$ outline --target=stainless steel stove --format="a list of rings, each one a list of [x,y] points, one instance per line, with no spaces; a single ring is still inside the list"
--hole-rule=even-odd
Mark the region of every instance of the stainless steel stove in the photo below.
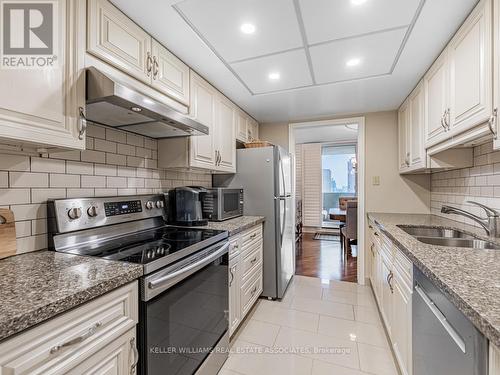
[[[140,354],[139,373],[148,375],[193,374],[216,374],[227,357],[228,337],[228,233],[224,231],[175,227],[165,223],[165,201],[163,195],[143,195],[137,196],[98,198],[64,199],[49,201],[49,247],[56,251],[140,264],[144,270],[144,275],[140,280],[140,317],[138,332]]]

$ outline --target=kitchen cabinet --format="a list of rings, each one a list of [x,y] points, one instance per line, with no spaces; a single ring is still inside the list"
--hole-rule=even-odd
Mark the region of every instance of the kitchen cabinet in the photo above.
[[[451,135],[456,135],[482,123],[488,122],[492,113],[492,68],[491,64],[492,56],[492,5],[491,0],[482,0],[476,7],[455,35],[449,44],[448,50],[449,78],[449,105],[446,115],[446,125]]]
[[[248,142],[250,142],[255,141],[259,139],[259,126],[257,122],[253,119],[251,118],[247,118],[247,124]]]
[[[498,137],[500,126],[497,115],[498,108],[500,108],[500,0],[494,0],[493,3],[493,109],[492,126],[495,134],[493,146],[495,150],[500,150],[500,141]]]
[[[238,235],[230,238],[229,263],[229,332],[231,336],[241,322],[240,295],[240,283],[241,279],[240,272],[240,255],[241,239]]]
[[[87,52],[91,54],[153,88],[182,103],[188,105],[190,92],[189,84],[190,68],[170,52],[107,0],[88,0],[87,33]]]
[[[175,138],[159,140],[159,167],[164,168],[191,169],[198,169],[209,170],[215,172],[236,173],[236,124],[237,118],[235,105],[220,93],[201,77],[192,71],[191,76],[191,97],[190,116],[208,127],[209,135],[194,136],[182,138]]]
[[[138,357],[136,346],[136,325],[138,321],[138,287],[137,282],[133,282],[32,328],[0,343],[0,373],[19,374],[65,374],[69,373],[80,374],[100,374],[105,373],[114,374],[135,373]]]
[[[262,292],[263,288],[263,248],[262,225],[261,223],[241,233],[229,238],[230,243],[229,266],[229,327],[230,336],[234,334],[238,327],[242,323]]]
[[[152,86],[160,91],[184,104],[189,105],[190,89],[190,68],[153,38],[152,43],[153,68],[152,69]]]
[[[248,141],[248,134],[247,130],[248,116],[242,111],[238,111],[237,114],[237,122],[236,129],[237,127],[237,132],[236,136],[237,140],[244,143]]]
[[[398,249],[394,245],[388,238],[381,234],[376,225],[369,221],[369,231],[371,240],[369,258],[371,263],[369,276],[376,300],[397,361],[403,375],[412,375],[412,301],[413,279],[413,266],[409,259]]]
[[[402,105],[398,111],[398,162],[400,172],[404,172],[410,168],[410,159],[409,142],[408,142],[410,130],[410,108],[406,100]]]
[[[490,342],[489,347],[489,375],[500,375],[500,349]]]
[[[0,69],[0,80],[2,87],[0,91],[0,100],[2,108],[0,115],[0,141],[5,143],[40,148],[61,148],[84,149],[86,124],[80,114],[85,108],[85,87],[84,66],[85,34],[80,25],[85,25],[85,1],[58,0],[55,17],[58,25],[57,42],[58,49],[54,53],[57,58],[54,65],[50,67],[27,69]]]
[[[426,142],[426,148],[442,141],[447,135],[447,126],[445,122],[447,117],[448,101],[448,49],[445,49],[427,72],[423,79],[425,95],[424,104],[424,118]]]

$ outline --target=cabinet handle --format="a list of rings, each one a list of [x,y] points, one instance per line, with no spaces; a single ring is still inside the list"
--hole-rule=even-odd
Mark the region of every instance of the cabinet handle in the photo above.
[[[230,277],[229,286],[231,287],[234,280],[234,276],[233,267],[232,267],[229,269],[231,278]]]
[[[134,375],[136,372],[137,366],[139,359],[139,355],[138,351],[136,347],[136,340],[137,339],[133,338],[130,340],[130,344],[133,355],[133,362],[130,369],[130,375]]]
[[[156,56],[153,56],[153,79],[157,79],[159,71],[159,64],[157,60]]]
[[[409,166],[410,166],[410,154],[408,151],[406,154],[406,160],[405,158],[406,162],[406,165]]]
[[[251,296],[253,297],[257,290],[257,286],[255,286],[251,292]]]
[[[61,344],[54,346],[50,349],[50,354],[54,354],[58,352],[62,349],[71,346],[78,344],[84,341],[92,336],[96,333],[98,328],[102,326],[102,322],[97,322],[87,330],[87,332],[78,337],[75,338],[67,341]]]
[[[374,228],[370,225],[369,224],[369,229],[373,229]]]
[[[84,111],[83,107],[79,107],[79,134],[78,138],[81,140],[85,139],[84,138],[87,127],[87,120]]]
[[[250,239],[254,239],[257,235],[257,233],[255,233],[251,235],[250,238]]]
[[[498,136],[496,128],[497,112],[497,108],[494,108],[493,113],[488,122],[489,128],[494,137],[495,141],[496,140]]]
[[[151,53],[149,52],[147,52],[146,65],[146,71],[148,78],[151,74],[152,70],[152,62]]]
[[[387,281],[390,288],[392,295],[394,292],[393,285],[391,283],[392,278],[393,280],[394,275],[392,271],[390,271],[389,275],[388,273]]]
[[[444,122],[447,128],[447,130],[450,130],[450,108],[448,108],[445,110],[444,117]]]
[[[441,126],[443,127],[444,131],[448,131],[447,130],[445,123],[445,119],[444,119],[446,111],[445,111],[442,116],[441,119]]]
[[[249,262],[253,265],[257,260],[257,257],[255,257]]]
[[[380,235],[376,232],[374,232],[374,235],[378,237]]]

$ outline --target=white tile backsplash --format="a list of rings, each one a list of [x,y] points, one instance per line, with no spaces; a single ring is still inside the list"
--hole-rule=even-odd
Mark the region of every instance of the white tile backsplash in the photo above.
[[[18,254],[47,248],[47,198],[67,198],[146,194],[161,192],[177,186],[194,185],[211,186],[211,174],[202,173],[171,171],[157,169],[158,144],[156,140],[96,125],[89,125],[87,136],[87,151],[60,151],[38,156],[0,153],[0,206],[9,207],[14,212],[18,238],[17,242]]]
[[[470,168],[465,168],[456,170],[434,173],[431,176],[431,213],[449,218],[460,222],[464,222],[475,226],[479,226],[476,222],[458,215],[443,214],[440,212],[442,204],[445,204],[464,209],[477,215],[484,216],[484,211],[476,206],[470,204],[466,201],[474,201],[485,204],[493,208],[500,210],[500,151],[493,151],[492,141],[484,144],[474,147],[474,166]]]

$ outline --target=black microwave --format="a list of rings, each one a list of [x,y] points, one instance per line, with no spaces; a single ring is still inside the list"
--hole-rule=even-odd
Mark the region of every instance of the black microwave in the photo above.
[[[238,217],[243,215],[243,189],[223,188],[215,188],[211,189],[207,189],[207,192],[202,194],[201,198],[203,217],[211,221],[222,221]]]

